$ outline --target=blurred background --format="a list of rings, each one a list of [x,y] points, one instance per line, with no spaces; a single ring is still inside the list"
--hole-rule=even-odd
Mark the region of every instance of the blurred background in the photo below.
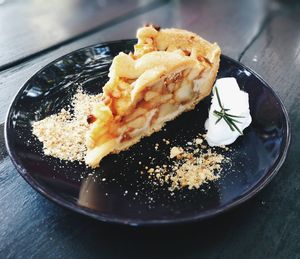
[[[169,1],[149,0],[53,0],[49,1],[35,0],[24,1],[20,0],[0,0],[0,49],[2,54],[0,58],[0,68],[7,67],[18,60],[48,49],[64,45],[83,38],[90,44],[116,39],[133,38],[138,27],[150,21],[163,27],[181,27],[198,33],[209,40],[219,42],[225,54],[235,57],[241,52],[253,37],[258,33],[268,20],[280,10],[286,11],[296,6],[298,1],[262,0],[243,0],[237,1],[229,0],[225,2],[216,0],[195,1],[191,0],[173,0]]]

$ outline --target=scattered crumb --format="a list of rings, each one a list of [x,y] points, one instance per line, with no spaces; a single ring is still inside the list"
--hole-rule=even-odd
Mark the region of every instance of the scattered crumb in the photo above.
[[[166,139],[163,139],[163,142],[168,145],[170,144],[170,141]]]
[[[180,147],[172,147],[170,151],[170,157],[171,159],[183,153],[185,151]]]
[[[160,185],[168,184],[172,194],[176,190],[184,188],[193,189],[198,189],[203,184],[220,178],[220,173],[222,169],[222,163],[225,162],[225,163],[230,162],[228,158],[222,154],[218,153],[215,149],[209,148],[205,145],[203,145],[203,135],[199,134],[193,141],[187,143],[187,150],[181,147],[175,146],[170,149],[170,154],[169,158],[173,160],[170,166],[165,165],[160,166],[156,165],[155,168],[151,168],[147,171],[150,173],[149,178],[153,177],[158,181]],[[228,150],[226,147],[222,147],[223,149]],[[200,150],[199,146],[201,146]]]
[[[195,142],[197,145],[201,145],[203,143],[203,139],[199,138],[197,138],[196,137]]]
[[[218,179],[220,177],[218,173],[220,172],[221,168],[221,164],[225,158],[224,156],[215,152],[209,151],[206,153],[199,156],[195,156],[190,154],[183,151],[180,157],[176,156],[176,159],[170,170],[166,170],[166,167],[162,167],[159,174],[156,174],[156,177],[160,182],[162,184],[166,182],[170,184],[169,190],[172,191],[186,187],[189,189],[197,189],[204,183]]]
[[[69,110],[63,109],[57,114],[52,115],[42,120],[33,123],[32,132],[43,144],[43,148],[45,155],[50,155],[60,159],[72,161],[78,160],[79,161],[83,161],[86,153],[86,146],[84,145],[86,132],[88,128],[87,118],[86,114],[90,114],[93,106],[98,102],[100,95],[91,95],[85,94],[80,88],[73,97],[72,104],[74,112],[72,114]]]
[[[148,173],[153,173],[155,171],[154,168],[150,168],[148,171]]]

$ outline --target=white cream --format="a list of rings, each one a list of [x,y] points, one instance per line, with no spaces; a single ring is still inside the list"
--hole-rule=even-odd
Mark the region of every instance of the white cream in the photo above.
[[[208,118],[205,123],[205,127],[207,131],[206,138],[207,141],[210,146],[219,146],[232,144],[241,134],[236,130],[232,131],[227,123],[222,119],[216,124],[218,117],[212,112],[216,111],[220,111],[221,109],[218,102],[217,96],[215,92],[215,87],[217,87],[218,91],[221,100],[222,106],[226,109],[230,109],[226,112],[236,116],[240,116],[243,118],[236,118],[240,123],[235,123],[242,133],[245,128],[249,126],[252,121],[249,108],[249,97],[247,93],[243,91],[241,91],[237,83],[236,79],[232,77],[227,78],[222,78],[217,80],[213,91],[213,96]]]

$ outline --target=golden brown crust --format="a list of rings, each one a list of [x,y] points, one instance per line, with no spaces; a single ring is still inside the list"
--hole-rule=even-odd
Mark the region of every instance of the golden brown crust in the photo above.
[[[142,28],[137,31],[138,42],[135,46],[134,54],[121,53],[114,58],[109,75],[110,79],[103,88],[103,102],[95,108],[96,119],[87,135],[87,145],[88,149],[86,163],[93,167],[97,166],[102,157],[110,153],[117,153],[128,148],[139,141],[142,137],[149,136],[154,132],[160,130],[166,122],[172,120],[183,112],[193,109],[200,100],[210,94],[219,66],[221,50],[216,43],[212,44],[193,33],[178,29],[162,29],[158,30],[151,26]],[[132,123],[127,119],[140,107],[145,110],[150,109],[148,114]],[[176,104],[170,112],[162,113],[163,99]],[[130,125],[147,125],[142,129],[129,127],[122,132],[124,121]],[[164,86],[169,87],[172,83],[178,87],[174,90],[163,90]],[[152,118],[145,118],[151,114],[157,119],[152,122]],[[155,107],[152,100],[162,106]],[[150,119],[151,123],[146,123],[147,119]],[[193,88],[186,91],[187,87]],[[105,116],[100,112],[105,111]]]
[[[151,48],[153,52],[154,51],[174,51],[180,49],[189,52],[196,57],[200,56],[205,58],[212,63],[212,60],[214,56],[214,51],[220,51],[219,46],[215,43],[211,43],[205,40],[198,35],[194,33],[185,30],[172,28],[168,29],[162,29],[158,31],[153,27],[152,26],[148,27],[145,27],[138,29],[137,34],[138,42],[135,47],[135,55],[143,55],[148,52]]]

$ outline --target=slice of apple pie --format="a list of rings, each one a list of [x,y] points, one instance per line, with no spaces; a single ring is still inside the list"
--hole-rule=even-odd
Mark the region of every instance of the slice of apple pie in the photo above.
[[[166,122],[172,120],[183,112],[193,109],[200,100],[210,94],[219,66],[221,50],[217,44],[213,44],[190,32],[178,29],[160,29],[153,26],[149,26],[138,29],[137,34],[138,41],[134,48],[134,53],[126,54],[122,52],[113,59],[109,74],[109,80],[103,88],[102,100],[93,108],[92,114],[88,116],[90,127],[87,133],[86,139],[87,153],[85,159],[86,164],[92,167],[97,167],[101,159],[110,153],[117,153],[128,148],[139,141],[142,137],[151,135],[152,133],[160,130]]]

